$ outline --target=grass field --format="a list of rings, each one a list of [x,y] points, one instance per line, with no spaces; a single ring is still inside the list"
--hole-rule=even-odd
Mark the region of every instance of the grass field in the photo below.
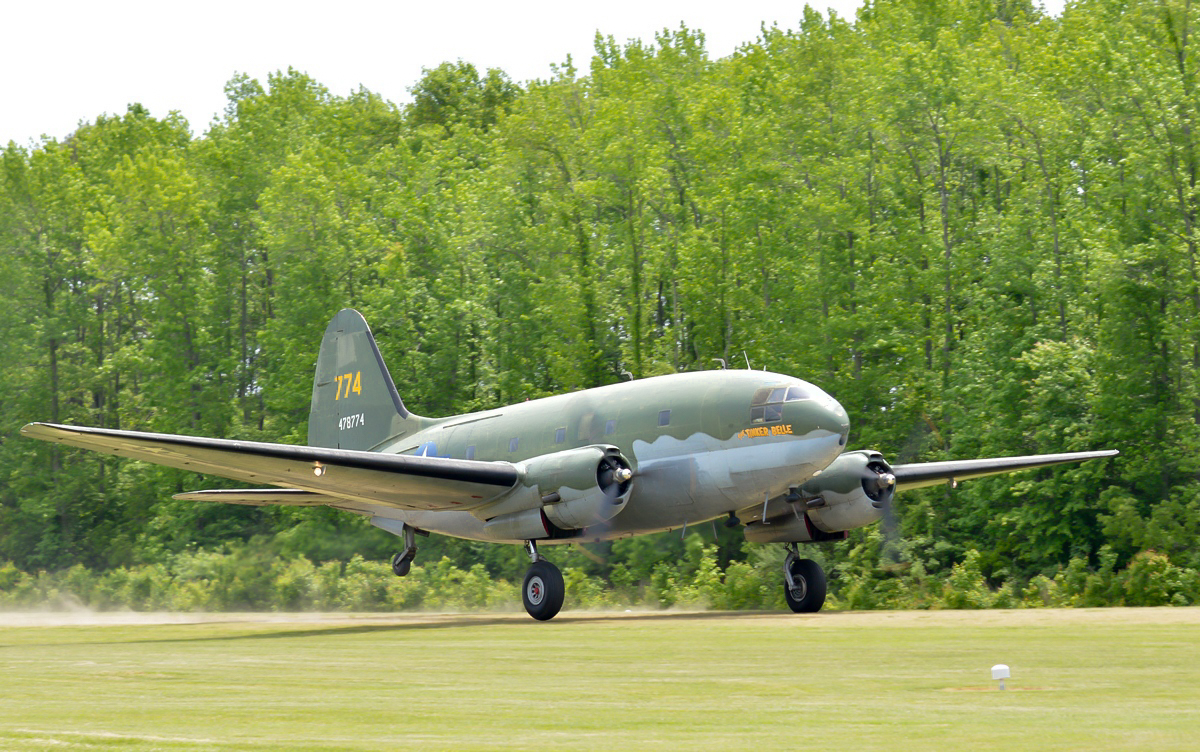
[[[509,749],[839,749],[1195,749],[1200,747],[1200,608],[830,613],[813,615],[699,613],[565,614],[547,624],[519,615],[0,615],[0,749],[242,750]],[[1010,664],[1008,690],[999,692],[989,674],[993,663]]]

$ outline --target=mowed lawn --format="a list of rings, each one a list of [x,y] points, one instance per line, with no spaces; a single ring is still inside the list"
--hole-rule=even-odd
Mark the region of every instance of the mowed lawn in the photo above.
[[[64,616],[0,615],[0,750],[50,749],[195,750],[570,749],[668,750],[1193,749],[1200,747],[1200,609],[1139,609],[787,614],[566,613],[546,624],[518,615],[132,615]],[[989,676],[992,664],[1008,663],[1013,675],[1002,693]]]

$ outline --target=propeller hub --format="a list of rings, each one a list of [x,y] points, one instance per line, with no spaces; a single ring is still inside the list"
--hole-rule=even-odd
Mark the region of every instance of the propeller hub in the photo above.
[[[873,462],[867,466],[867,474],[863,480],[863,489],[871,500],[872,506],[877,509],[883,509],[889,505],[896,485],[896,478],[885,462]]]
[[[629,485],[634,473],[625,460],[619,453],[612,453],[606,455],[599,463],[596,477],[598,485],[605,495],[616,503],[623,500],[629,489]]]

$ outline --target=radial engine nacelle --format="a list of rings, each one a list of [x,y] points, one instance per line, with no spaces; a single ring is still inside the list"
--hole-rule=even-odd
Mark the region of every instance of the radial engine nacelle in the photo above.
[[[827,540],[844,531],[865,526],[880,519],[891,502],[895,491],[896,479],[881,453],[871,450],[859,450],[842,454],[818,475],[798,488],[793,513],[775,519],[747,524],[745,531],[746,539],[753,542],[798,542]]]
[[[819,475],[801,486],[799,492],[814,526],[826,532],[842,531],[862,527],[879,520],[892,501],[895,491],[896,479],[887,463],[879,452],[871,450],[860,450],[842,454]]]
[[[523,479],[514,491],[496,503],[471,512],[485,520],[484,533],[498,540],[529,540],[571,536],[572,532],[610,520],[624,508],[632,489],[633,472],[628,462],[614,445],[592,445],[532,458],[516,465]]]

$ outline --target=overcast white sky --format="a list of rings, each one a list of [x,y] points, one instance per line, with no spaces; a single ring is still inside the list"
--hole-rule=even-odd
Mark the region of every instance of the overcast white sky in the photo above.
[[[0,68],[5,74],[0,103],[0,143],[35,144],[42,135],[60,139],[101,113],[122,114],[130,103],[140,102],[158,117],[179,109],[198,136],[225,106],[224,85],[237,71],[264,81],[268,73],[292,67],[305,72],[339,96],[363,86],[396,103],[408,101],[408,89],[421,76],[421,69],[462,58],[480,69],[500,67],[516,82],[548,77],[551,64],[563,62],[569,53],[579,68],[586,69],[597,30],[622,42],[632,38],[651,39],[656,31],[685,25],[705,32],[710,58],[725,57],[740,44],[755,40],[763,23],[796,28],[804,0],[609,0],[581,3],[558,0],[510,0],[503,2],[413,0],[365,0],[266,2],[262,0],[206,0],[200,4],[154,0],[63,0],[45,4],[17,0],[0,14]],[[809,0],[819,10],[830,8],[851,19],[862,0]],[[1063,0],[1047,0],[1047,8],[1061,8]]]

